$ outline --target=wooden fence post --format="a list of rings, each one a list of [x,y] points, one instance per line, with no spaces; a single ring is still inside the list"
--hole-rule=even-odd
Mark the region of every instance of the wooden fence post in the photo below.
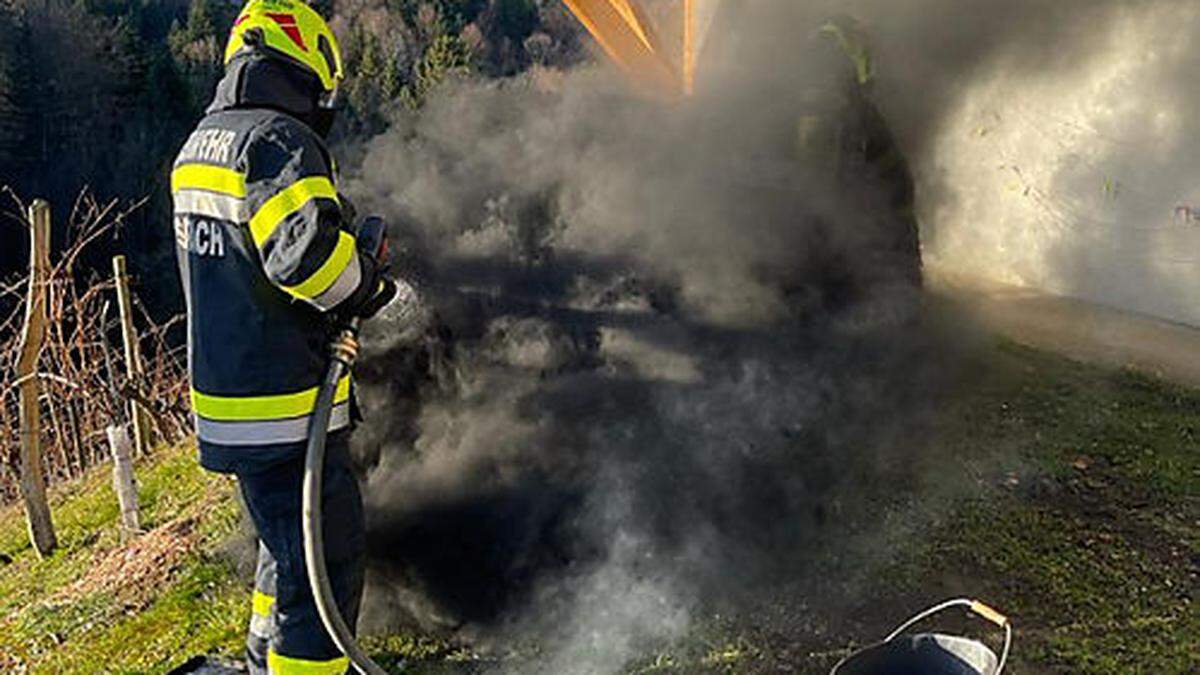
[[[121,538],[123,542],[140,530],[138,499],[135,484],[130,439],[125,426],[115,424],[107,427],[106,432],[113,461],[113,486],[117,496],[121,514]]]
[[[128,381],[132,387],[141,387],[143,371],[137,334],[134,329],[131,297],[125,259],[123,255],[113,257],[114,280],[116,284]],[[137,457],[143,456],[148,452],[150,427],[146,412],[134,397],[129,402],[136,453]]]
[[[50,268],[49,258],[50,238],[50,205],[41,199],[31,205],[28,215],[31,236],[29,288],[17,367],[17,376],[20,383],[19,398],[21,439],[20,456],[20,489],[24,504],[31,541],[38,555],[44,558],[52,553],[57,546],[57,540],[48,503],[41,454],[41,423],[37,366],[45,335],[47,315],[46,289]]]

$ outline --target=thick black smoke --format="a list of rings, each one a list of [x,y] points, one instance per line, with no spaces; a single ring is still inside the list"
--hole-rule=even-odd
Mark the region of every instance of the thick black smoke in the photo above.
[[[408,270],[423,279],[438,318],[421,343],[400,342],[386,319],[372,326],[360,374],[368,424],[358,441],[368,461],[373,583],[367,617],[378,625],[407,620],[486,641],[518,638],[538,645],[537,670],[549,673],[614,672],[646,650],[685,633],[696,614],[736,603],[839,562],[840,572],[824,579],[829,588],[848,588],[874,561],[854,544],[878,535],[882,517],[925,495],[935,467],[946,472],[942,451],[924,441],[970,366],[961,329],[948,330],[903,284],[875,283],[868,291],[841,298],[813,279],[869,276],[877,261],[856,252],[887,202],[885,187],[865,180],[859,200],[840,199],[820,170],[799,170],[779,153],[796,142],[798,109],[835,109],[839,62],[812,37],[827,7],[764,0],[731,4],[718,19],[706,66],[709,77],[694,101],[669,103],[637,97],[608,68],[539,73],[504,83],[458,83],[443,88],[420,114],[397,118],[392,129],[369,144],[349,188],[366,209],[387,213],[411,254]],[[980,2],[927,1],[866,5],[859,19],[880,38],[878,95],[910,153],[920,157],[974,77],[999,63],[1016,69],[1069,68],[1120,2]]]

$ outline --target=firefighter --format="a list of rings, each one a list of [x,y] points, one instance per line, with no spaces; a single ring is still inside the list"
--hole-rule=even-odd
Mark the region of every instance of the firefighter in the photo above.
[[[334,163],[324,140],[333,120],[335,95],[344,75],[337,40],[318,12],[296,0],[250,0],[237,17],[225,53],[225,74],[205,115],[176,158],[171,178],[178,257],[188,306],[189,366],[201,464],[210,471],[235,474],[260,543],[247,653],[250,672],[313,675],[345,672],[349,663],[329,638],[316,609],[307,580],[301,534],[301,495],[304,445],[319,383],[328,364],[328,345],[341,318],[373,316],[398,295],[411,298],[411,287],[385,276],[386,244],[363,246],[352,233],[352,211],[337,191]],[[357,480],[349,464],[348,439],[355,419],[349,378],[339,387],[330,424],[323,499],[326,555],[334,593],[343,616],[354,627],[362,592],[365,554],[363,508]]]
[[[806,44],[811,62],[822,64],[809,77],[816,93],[809,98],[820,102],[810,110],[802,111],[797,123],[797,159],[829,179],[828,191],[837,207],[835,217],[819,217],[812,232],[810,265],[817,274],[826,308],[837,310],[875,299],[900,310],[914,309],[923,276],[913,178],[907,161],[872,96],[876,78],[876,66],[865,31],[854,18],[842,14],[826,20]]]

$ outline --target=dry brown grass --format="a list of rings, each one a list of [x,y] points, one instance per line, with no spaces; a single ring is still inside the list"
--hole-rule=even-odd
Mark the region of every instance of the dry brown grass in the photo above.
[[[161,591],[186,561],[189,554],[197,550],[200,540],[196,526],[198,521],[194,515],[174,520],[135,538],[127,544],[97,554],[86,574],[75,582],[62,589],[48,600],[49,604],[74,602],[97,593],[108,593],[117,599],[126,610],[143,610]]]

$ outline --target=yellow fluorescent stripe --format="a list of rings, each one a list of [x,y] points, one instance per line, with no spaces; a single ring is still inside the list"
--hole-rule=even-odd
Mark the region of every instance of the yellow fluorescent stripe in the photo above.
[[[346,656],[324,661],[303,659],[284,656],[271,649],[268,654],[268,671],[274,675],[341,675],[346,672],[349,666],[349,660]]]
[[[203,164],[184,164],[173,170],[171,177],[171,189],[173,194],[183,189],[196,189],[214,192],[242,198],[246,197],[245,175],[231,169]]]
[[[252,216],[250,226],[255,245],[261,247],[274,230],[286,217],[300,209],[311,199],[323,197],[337,201],[337,192],[329,178],[324,176],[316,176],[299,180],[271,198]]]
[[[275,602],[275,598],[255,589],[252,601],[252,610],[254,615],[268,617]]]
[[[330,288],[350,263],[355,253],[355,238],[346,232],[339,232],[338,242],[334,250],[322,266],[311,276],[299,285],[284,288],[284,290],[296,297],[304,299],[311,299],[320,295]]]
[[[192,390],[192,401],[195,412],[202,417],[214,421],[261,421],[294,418],[310,414],[314,411],[319,387],[291,394],[268,396],[234,397],[213,396]],[[350,385],[350,377],[346,376],[339,383],[335,396],[334,403],[340,403],[349,399]]]

